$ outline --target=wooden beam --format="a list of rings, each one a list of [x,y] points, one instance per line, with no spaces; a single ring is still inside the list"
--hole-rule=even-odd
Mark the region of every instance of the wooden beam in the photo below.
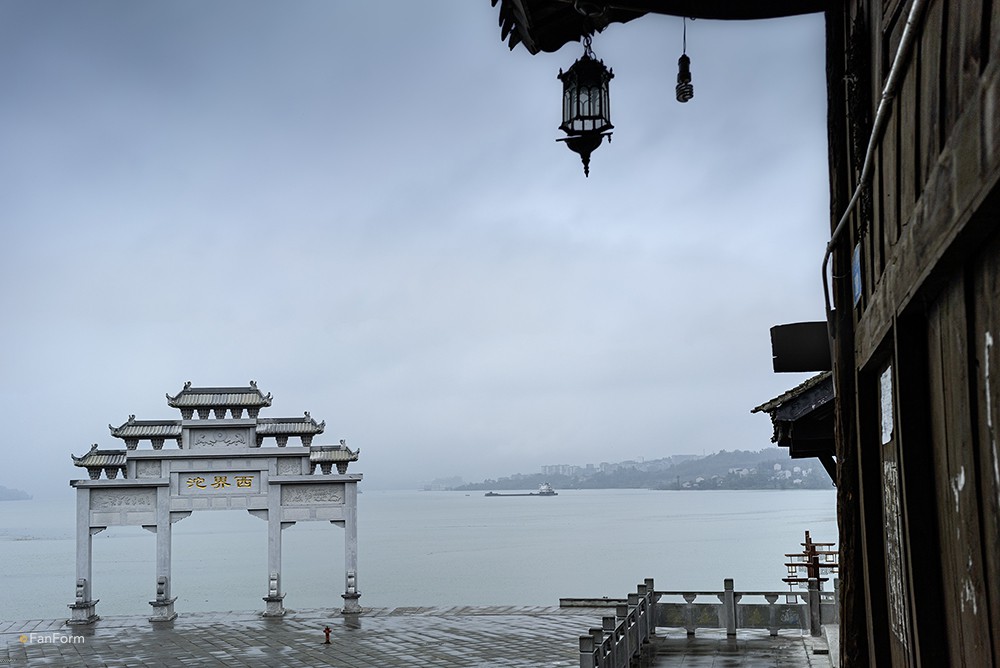
[[[822,12],[843,6],[843,0],[638,0],[590,0],[587,4],[621,10],[693,18],[732,20],[747,20],[773,18]],[[549,4],[574,5],[577,0],[535,0],[536,5]]]
[[[859,452],[857,443],[852,292],[850,281],[837,278],[851,274],[851,244],[841,242],[832,258],[836,311],[832,316],[831,329],[834,334],[834,382],[838,399],[835,418],[837,507],[840,549],[841,604],[840,609],[841,648],[840,666],[868,666],[868,606],[864,582],[865,575],[861,529]],[[830,230],[835,226],[848,202],[853,179],[848,153],[849,143],[847,127],[848,110],[844,87],[845,61],[851,17],[845,8],[827,11],[826,18],[828,121],[828,153],[830,180]]]
[[[823,12],[842,3],[831,0],[758,0],[754,1],[740,0],[611,0],[607,3],[610,8],[691,18],[733,20],[747,20],[764,19]]]

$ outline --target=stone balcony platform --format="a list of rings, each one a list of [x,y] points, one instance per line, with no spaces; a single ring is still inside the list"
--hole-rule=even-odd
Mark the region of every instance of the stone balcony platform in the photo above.
[[[0,667],[74,666],[182,668],[191,666],[256,668],[334,666],[345,668],[400,666],[454,668],[500,667],[509,668],[575,668],[579,665],[578,636],[592,626],[599,626],[604,610],[595,608],[509,607],[399,608],[365,609],[361,615],[341,615],[338,610],[289,610],[283,618],[267,619],[250,612],[184,613],[172,622],[152,623],[144,616],[106,616],[89,628],[67,627],[62,619],[0,622]],[[830,667],[831,657],[813,653],[815,640],[795,632],[783,632],[776,638],[769,638],[766,632],[740,632],[736,639],[727,639],[724,634],[699,631],[697,638],[688,638],[683,629],[660,628],[657,632],[658,654],[652,666],[779,666],[783,668]],[[323,629],[330,626],[331,644],[325,645]]]

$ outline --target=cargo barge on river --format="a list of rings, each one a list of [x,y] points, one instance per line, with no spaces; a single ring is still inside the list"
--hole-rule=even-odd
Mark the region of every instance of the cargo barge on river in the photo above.
[[[492,491],[485,494],[486,497],[507,497],[522,496],[555,496],[559,494],[551,488],[550,483],[543,483],[539,488],[537,492],[517,493],[511,493],[507,494],[494,492]]]

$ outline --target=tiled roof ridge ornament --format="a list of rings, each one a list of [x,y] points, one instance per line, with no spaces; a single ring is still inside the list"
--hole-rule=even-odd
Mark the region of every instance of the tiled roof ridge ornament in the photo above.
[[[90,455],[95,453],[99,447],[97,443],[93,443],[89,451],[82,456],[81,457],[77,457],[71,453],[71,457],[74,463],[81,462],[87,458]]]
[[[304,411],[304,417],[309,420],[312,424],[316,425],[320,432],[325,431],[325,420],[321,421],[320,423],[316,423],[314,419],[311,416],[309,411]]]
[[[113,432],[127,425],[135,422],[135,415],[131,414],[123,425],[118,427],[114,427],[110,422],[108,425],[109,429]]]

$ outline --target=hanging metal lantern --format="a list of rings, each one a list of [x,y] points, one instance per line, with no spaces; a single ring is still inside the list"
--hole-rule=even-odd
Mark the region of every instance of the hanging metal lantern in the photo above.
[[[561,129],[568,135],[556,141],[564,141],[569,148],[580,155],[584,166],[585,175],[589,176],[590,154],[599,147],[606,136],[610,143],[613,126],[610,121],[609,82],[614,76],[613,72],[596,59],[591,49],[591,39],[589,35],[584,38],[585,53],[564,73],[561,69],[558,76],[563,84],[563,109]]]

